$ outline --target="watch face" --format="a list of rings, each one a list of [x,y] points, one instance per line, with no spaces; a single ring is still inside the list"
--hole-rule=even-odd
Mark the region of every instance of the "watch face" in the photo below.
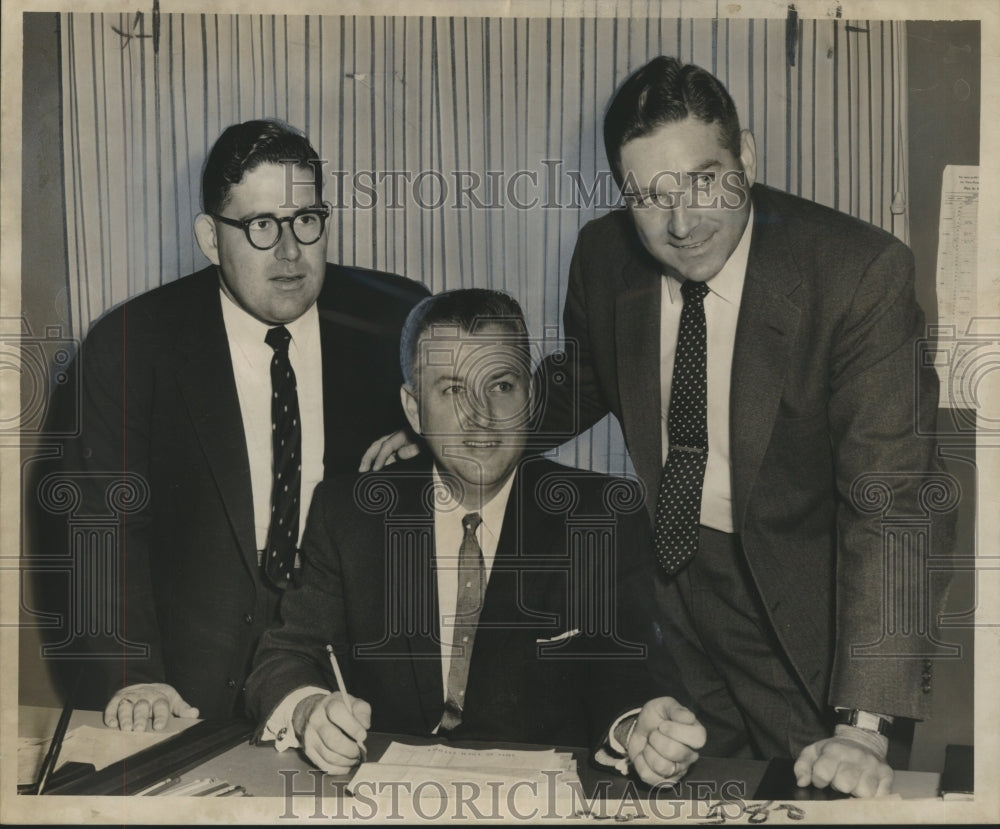
[[[854,709],[838,709],[838,722],[887,736],[891,729],[891,723],[881,716],[865,711]]]
[[[868,712],[862,711],[855,711],[855,725],[866,730],[879,731],[881,723],[881,718]]]

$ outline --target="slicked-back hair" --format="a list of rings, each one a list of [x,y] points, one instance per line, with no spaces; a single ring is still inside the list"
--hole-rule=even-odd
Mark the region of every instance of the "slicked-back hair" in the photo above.
[[[419,371],[419,349],[421,339],[427,334],[435,335],[435,331],[448,332],[450,328],[460,333],[475,335],[486,328],[495,326],[510,334],[512,343],[528,352],[529,348],[526,325],[522,309],[516,299],[505,292],[476,288],[445,291],[425,298],[410,311],[401,333],[400,346],[400,362],[405,384],[416,390]]]
[[[290,162],[314,170],[317,202],[322,198],[322,166],[317,153],[303,133],[282,121],[274,119],[248,121],[230,126],[218,137],[205,162],[202,173],[202,208],[205,213],[221,213],[228,201],[231,188],[241,182],[246,175],[261,164]],[[309,183],[295,179],[295,186]]]
[[[648,135],[661,126],[693,117],[705,123],[718,125],[720,143],[739,159],[741,144],[741,132],[736,108],[727,90],[712,74],[693,64],[683,64],[673,57],[658,56],[632,74],[621,86],[611,102],[604,120],[604,137],[606,153],[616,182],[622,185],[621,152],[625,144],[634,139]]]

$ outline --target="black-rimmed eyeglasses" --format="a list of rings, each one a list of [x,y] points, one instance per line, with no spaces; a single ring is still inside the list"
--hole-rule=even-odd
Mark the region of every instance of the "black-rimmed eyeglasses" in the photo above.
[[[240,221],[216,214],[210,214],[215,219],[230,226],[242,229],[247,239],[252,246],[260,250],[269,250],[279,243],[283,231],[282,224],[288,223],[296,240],[302,245],[312,245],[320,239],[324,231],[325,223],[331,212],[331,205],[325,204],[319,207],[314,207],[301,210],[291,216],[280,218],[270,214],[264,214]]]

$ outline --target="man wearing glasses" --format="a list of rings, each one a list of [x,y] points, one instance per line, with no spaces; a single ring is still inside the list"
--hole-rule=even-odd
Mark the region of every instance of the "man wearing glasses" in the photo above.
[[[81,434],[67,446],[62,471],[78,482],[84,502],[101,504],[114,477],[134,484],[134,495],[115,537],[118,586],[86,596],[115,630],[87,638],[88,653],[103,657],[87,666],[108,725],[126,730],[162,729],[170,715],[220,717],[242,712],[242,688],[259,635],[275,617],[281,591],[297,577],[297,549],[313,488],[328,472],[352,470],[373,438],[404,423],[399,398],[398,334],[410,308],[428,293],[423,286],[402,277],[326,263],[331,207],[322,201],[322,164],[303,134],[277,121],[251,121],[226,128],[210,152],[202,174],[203,213],[195,219],[195,237],[211,266],[131,300],[105,316],[93,328],[81,350]]]

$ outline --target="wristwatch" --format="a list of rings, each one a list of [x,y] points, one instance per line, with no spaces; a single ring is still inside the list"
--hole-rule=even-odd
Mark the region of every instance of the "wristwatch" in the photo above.
[[[838,708],[835,712],[837,724],[845,724],[886,736],[890,736],[892,729],[892,720],[877,714],[857,709]]]

